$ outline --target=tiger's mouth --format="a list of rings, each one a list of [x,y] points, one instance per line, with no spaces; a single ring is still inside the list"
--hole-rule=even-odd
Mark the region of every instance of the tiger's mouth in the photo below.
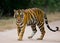
[[[18,23],[24,22],[23,21],[23,19],[21,17],[20,19],[16,19]]]

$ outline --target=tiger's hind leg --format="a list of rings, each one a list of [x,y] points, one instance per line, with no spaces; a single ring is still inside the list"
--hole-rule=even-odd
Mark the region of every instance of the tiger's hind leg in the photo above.
[[[28,37],[29,39],[33,37],[37,31],[36,29],[36,25],[31,25],[32,31],[33,31],[32,35]]]
[[[40,38],[36,39],[38,40],[42,40],[45,34],[44,26],[44,22],[40,22],[42,23],[38,23],[37,25],[39,28],[41,32],[41,34]]]

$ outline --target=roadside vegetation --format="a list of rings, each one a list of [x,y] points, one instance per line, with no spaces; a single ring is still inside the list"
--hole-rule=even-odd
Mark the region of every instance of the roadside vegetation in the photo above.
[[[3,17],[5,18],[0,19],[0,31],[9,30],[18,28],[16,26],[16,20],[13,18]],[[56,12],[57,13],[52,13],[48,14],[50,13],[47,14],[48,22],[54,22],[58,20],[60,20],[60,13]]]

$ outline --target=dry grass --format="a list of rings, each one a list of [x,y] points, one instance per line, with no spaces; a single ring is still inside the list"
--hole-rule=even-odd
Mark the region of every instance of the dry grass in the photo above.
[[[15,19],[11,18],[12,19],[1,19],[0,22],[0,31],[9,30],[15,28],[16,28]]]
[[[9,18],[11,19],[0,19],[0,31],[8,30],[16,28],[15,19],[13,18]],[[47,15],[48,19],[49,22],[56,21],[56,20],[60,20],[60,13],[54,13],[56,14],[50,13],[52,14]]]
[[[60,13],[56,12],[57,13],[51,13],[47,15],[48,21],[51,22],[55,21],[60,20]]]

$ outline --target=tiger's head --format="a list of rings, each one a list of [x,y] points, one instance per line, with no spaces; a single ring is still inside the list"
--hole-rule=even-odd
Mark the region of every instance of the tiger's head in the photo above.
[[[24,10],[17,9],[19,10],[14,10],[14,18],[16,18],[18,20],[22,20],[23,16],[24,16],[23,11]]]

